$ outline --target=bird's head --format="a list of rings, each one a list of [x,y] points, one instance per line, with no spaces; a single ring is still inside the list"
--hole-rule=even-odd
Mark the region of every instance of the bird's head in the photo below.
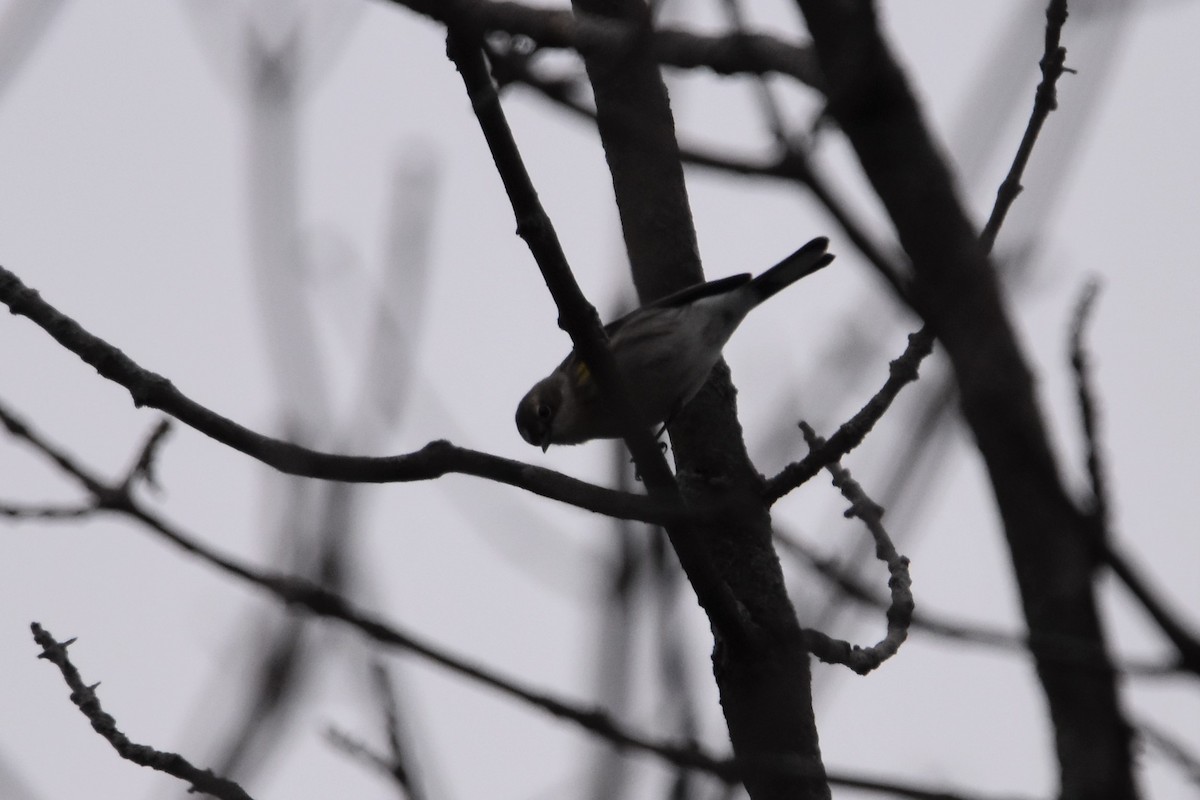
[[[518,430],[523,439],[531,445],[539,446],[545,451],[554,440],[555,422],[563,400],[562,387],[554,374],[537,384],[527,393],[518,406],[515,419]]]

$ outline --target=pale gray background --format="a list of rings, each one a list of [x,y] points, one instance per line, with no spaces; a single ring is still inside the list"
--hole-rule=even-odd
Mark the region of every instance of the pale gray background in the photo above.
[[[249,278],[245,101],[218,67],[220,32],[201,33],[183,3],[66,3],[0,100],[0,262],[86,326],[210,407],[259,430],[275,430],[276,401]],[[1068,22],[1068,47],[1101,43],[1088,66],[1104,80],[1095,111],[1077,139],[1038,152],[1026,182],[1033,203],[1041,171],[1073,159],[1069,178],[1045,218],[1037,270],[1012,305],[1072,484],[1082,486],[1081,451],[1065,354],[1066,325],[1083,280],[1097,274],[1105,283],[1091,336],[1120,539],[1194,621],[1197,608],[1198,346],[1196,231],[1200,177],[1196,41],[1200,3],[1142,4],[1113,40]],[[385,2],[326,9],[344,38],[301,108],[301,217],[325,266],[306,272],[337,399],[346,395],[357,305],[380,267],[396,160],[425,152],[440,165],[431,258],[411,401],[399,431],[370,452],[406,452],[436,437],[607,482],[610,456],[603,444],[541,453],[523,444],[511,424],[516,400],[569,346],[523,243],[436,25]],[[43,798],[178,796],[180,786],[117,758],[70,704],[58,672],[37,658],[27,625],[37,619],[59,637],[80,636],[72,656],[131,738],[202,759],[208,739],[196,732],[234,703],[222,671],[237,661],[229,633],[265,599],[119,519],[75,525],[0,524],[0,761]],[[467,477],[371,489],[363,523],[370,568],[364,602],[454,650],[572,698],[590,697],[596,597],[592,557],[610,547],[610,530],[596,516]],[[824,665],[817,714],[827,764],[998,794],[1050,795],[1055,775],[1040,694],[1026,659],[917,640],[866,680]],[[770,438],[788,440],[790,458],[804,453],[791,417],[778,417],[780,397],[798,389],[809,416],[828,427],[879,383],[910,322],[871,313],[862,324],[886,342],[853,397],[834,397],[798,380],[820,381],[811,359],[829,350],[830,325],[848,309],[880,306],[881,284],[812,203],[795,191],[696,173],[688,180],[707,274],[761,269],[812,235],[831,232],[838,267],[759,310],[727,349],[753,454]],[[436,798],[569,798],[584,772],[587,740],[569,726],[403,657],[390,659],[412,690]],[[979,459],[960,441],[906,549],[920,606],[1017,628],[1020,613]],[[0,319],[0,397],[87,462],[119,475],[154,419],[24,319]],[[603,309],[627,289],[609,183],[594,132],[518,90],[505,103],[530,169],[585,291]],[[888,32],[944,142],[993,99],[982,95],[983,57],[1004,36],[1014,3],[882,3]],[[260,530],[272,520],[264,467],[179,427],[161,454],[159,506],[168,517],[225,551],[269,565]],[[349,663],[327,662],[300,725],[252,791],[259,798],[390,797],[392,788],[323,741],[330,722],[379,743],[360,673]],[[693,139],[745,149],[766,143],[747,84],[704,77],[673,85],[681,128]],[[1192,680],[1130,681],[1126,703],[1200,746],[1200,700]],[[71,500],[77,493],[39,459],[0,436],[0,501]],[[861,534],[852,527],[820,530],[838,504],[823,478],[776,505],[775,513],[810,539]],[[981,219],[1020,134],[1036,75],[1026,67],[1018,122],[987,130],[1001,155],[968,188]],[[1161,647],[1118,587],[1105,586],[1104,602],[1120,652],[1152,657]],[[706,625],[692,603],[695,680],[709,692],[704,739],[723,752],[722,725],[708,673]],[[1151,756],[1142,777],[1148,795],[1169,799],[1190,791],[1174,769]],[[844,194],[862,199],[861,180],[839,144],[820,152]],[[794,32],[794,10],[776,1],[756,10],[756,24]],[[356,654],[360,638],[334,625],[316,626],[333,647]],[[1090,74],[1062,78],[1063,114]],[[797,122],[809,118],[813,98],[786,92]],[[629,723],[651,730],[656,715],[651,704]],[[835,631],[869,641],[881,633],[876,627]],[[1025,46],[1030,66],[1041,49],[1040,28]],[[711,8],[687,24],[716,25]],[[291,4],[261,3],[271,17]]]

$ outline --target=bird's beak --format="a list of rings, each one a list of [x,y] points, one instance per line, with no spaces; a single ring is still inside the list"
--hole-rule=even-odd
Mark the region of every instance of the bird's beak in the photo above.
[[[547,450],[551,442],[551,432],[549,428],[547,428],[542,437],[540,444],[541,448],[545,454]]]

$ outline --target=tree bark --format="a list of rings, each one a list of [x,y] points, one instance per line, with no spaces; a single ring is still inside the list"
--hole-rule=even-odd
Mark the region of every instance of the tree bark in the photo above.
[[[1010,321],[994,270],[957,194],[952,176],[928,130],[906,80],[880,35],[872,4],[863,0],[796,0],[809,25],[826,83],[828,110],[849,139],[869,180],[885,205],[913,266],[913,301],[946,350],[955,372],[963,413],[985,463],[1004,526],[1031,639],[1031,647],[1054,727],[1063,798],[1135,798],[1130,730],[1122,712],[1094,592],[1097,544],[1091,519],[1071,502],[1062,484],[1038,403],[1033,378]],[[1064,639],[1086,642],[1094,658],[1088,667],[1057,657]]]
[[[737,509],[695,531],[711,549],[717,569],[763,635],[752,646],[716,639],[713,656],[714,672],[735,755],[746,767],[742,779],[754,800],[829,798],[813,714],[809,656],[801,644],[799,625],[785,590],[780,566],[771,542],[770,517],[762,500],[761,479],[748,460],[736,415],[735,393],[727,368],[721,362],[707,386],[672,424],[671,435],[680,485],[685,497],[724,500]],[[668,94],[660,70],[643,40],[616,56],[590,56],[585,62],[596,100],[599,131],[611,174],[634,281],[643,303],[703,279]],[[577,11],[619,18],[649,27],[646,5],[640,0],[573,0]],[[786,760],[791,770],[770,769]]]

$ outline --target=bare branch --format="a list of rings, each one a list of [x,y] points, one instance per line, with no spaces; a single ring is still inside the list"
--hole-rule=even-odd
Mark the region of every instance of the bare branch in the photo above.
[[[93,505],[69,506],[36,505],[13,504],[0,502],[0,516],[21,520],[31,520],[35,519],[48,520],[80,519],[96,513],[98,509]]]
[[[1109,566],[1130,592],[1139,602],[1177,650],[1178,668],[1200,676],[1200,640],[1187,624],[1168,608],[1166,602],[1159,597],[1152,585],[1133,564],[1127,555],[1120,551],[1113,542],[1103,543],[1103,561]]]
[[[923,631],[930,635],[967,644],[989,647],[1026,655],[1030,649],[1028,636],[983,625],[958,621],[947,616],[914,611],[910,629]],[[842,597],[872,608],[886,610],[891,601],[881,596],[855,575],[842,568],[832,559],[822,557],[794,536],[784,533],[776,525],[773,536],[782,549],[801,560],[833,585]],[[1049,655],[1077,666],[1107,670],[1107,665],[1098,664],[1094,645],[1083,640],[1063,638]],[[1159,678],[1175,676],[1181,672],[1178,665],[1165,660],[1152,661],[1126,660],[1115,665],[1124,673],[1138,678]]]
[[[414,759],[411,748],[407,745],[400,716],[399,702],[394,684],[386,667],[382,661],[376,660],[371,664],[372,682],[378,705],[382,712],[384,727],[388,744],[387,772],[403,793],[410,800],[422,800],[423,796],[413,763]]]
[[[287,605],[300,608],[318,617],[338,620],[348,624],[378,643],[411,652],[451,671],[574,723],[618,746],[651,752],[677,766],[699,769],[723,776],[732,776],[731,762],[706,755],[693,747],[662,742],[630,732],[598,710],[578,707],[504,677],[489,669],[452,654],[356,606],[349,600],[301,577],[259,569],[220,553],[151,512],[123,484],[109,485],[0,408],[0,415],[22,431],[22,437],[82,484],[94,495],[98,507],[131,517],[190,554],[225,572],[266,590]]]
[[[584,55],[603,52],[614,53],[624,52],[634,40],[646,33],[630,23],[590,14],[536,7],[500,0],[392,0],[396,3],[476,38],[490,32],[497,31],[526,37],[544,48],[570,48]],[[789,75],[810,86],[819,85],[821,79],[809,47],[787,42],[766,33],[745,33],[721,36],[711,36],[669,29],[655,31],[651,41],[652,56],[660,62],[683,68],[705,67],[719,74],[758,74],[772,72]]]
[[[753,159],[748,157],[714,152],[694,143],[679,142],[679,156],[684,163],[737,175],[778,179],[803,186],[825,207],[834,221],[905,304],[912,306],[907,277],[904,272],[867,233],[866,227],[837,196],[829,183],[810,159],[806,148],[793,138],[784,138],[779,141],[780,153],[773,157]],[[577,97],[579,87],[573,81],[543,78],[531,65],[532,55],[516,47],[501,48],[488,44],[487,51],[502,84],[517,82],[530,87],[561,107],[579,116],[596,121],[596,110]],[[641,119],[614,120],[612,124],[623,124],[630,135],[648,136],[647,127]]]
[[[861,487],[837,461],[824,465],[832,476],[834,484],[851,504],[845,515],[859,518],[867,527],[875,541],[877,558],[887,564],[890,575],[888,584],[891,591],[891,602],[886,613],[888,623],[885,638],[872,647],[862,648],[829,637],[819,631],[805,630],[806,645],[823,662],[845,664],[861,676],[867,674],[895,654],[906,639],[914,610],[908,559],[898,553],[882,524],[883,509],[870,500]],[[815,450],[824,446],[826,442],[818,436],[808,424],[801,421],[800,426],[809,447]]]
[[[192,790],[205,793],[223,800],[251,800],[250,795],[236,782],[214,775],[211,770],[197,768],[179,754],[161,751],[147,745],[136,744],[117,728],[116,720],[103,710],[95,691],[97,684],[91,686],[85,685],[79,673],[68,657],[67,649],[75,640],[60,643],[35,621],[31,626],[35,642],[43,648],[38,657],[46,659],[58,667],[71,691],[71,700],[89,720],[93,728],[110,743],[121,757],[134,763],[174,776],[191,784]]]
[[[810,452],[801,461],[792,463],[766,482],[764,496],[769,505],[812,478],[823,468],[834,463],[859,445],[890,406],[903,387],[917,379],[919,363],[932,352],[934,336],[927,326],[909,336],[906,350],[889,364],[889,377],[882,387],[851,419],[846,422],[827,440],[820,440],[820,446],[811,446]]]
[[[1099,293],[1099,283],[1093,279],[1085,285],[1076,307],[1070,335],[1070,362],[1074,373],[1078,407],[1087,450],[1086,457],[1088,475],[1091,483],[1092,505],[1091,512],[1102,535],[1107,536],[1109,521],[1108,492],[1104,465],[1099,443],[1097,407],[1091,385],[1090,365],[1084,342],[1084,332]]]
[[[170,423],[168,419],[162,419],[149,434],[136,460],[132,466],[123,482],[127,486],[132,486],[135,481],[142,478],[150,487],[159,488],[154,474],[155,460],[157,453],[170,430]]]
[[[1091,379],[1090,363],[1084,341],[1084,332],[1098,293],[1098,286],[1093,281],[1086,286],[1076,308],[1070,336],[1070,360],[1075,376],[1078,405],[1087,451],[1087,469],[1091,484],[1091,513],[1100,556],[1145,610],[1176,649],[1179,667],[1200,676],[1200,639],[1182,618],[1169,609],[1166,602],[1115,542],[1111,529],[1106,472],[1100,439],[1099,416]]]
[[[1090,544],[1090,520],[1075,506],[1063,485],[1028,361],[1015,332],[995,271],[987,256],[994,232],[982,239],[967,213],[949,169],[906,76],[883,38],[875,5],[863,2],[841,3],[795,0],[805,17],[828,86],[829,114],[845,133],[913,265],[913,295],[921,315],[934,330],[954,369],[961,409],[987,469],[1014,568],[1039,679],[1045,691],[1064,796],[1128,797],[1135,794],[1130,733],[1119,699],[1115,672],[1067,667],[1049,655],[1050,644],[1060,633],[1094,642],[1101,665],[1111,663],[1095,592],[1095,553]],[[1049,28],[1061,28],[1064,0],[1050,0]],[[1056,30],[1047,31],[1047,67],[1060,55]],[[988,231],[996,231],[1009,201],[1004,193]],[[1043,112],[1039,110],[1027,140],[1033,140]],[[1020,154],[1011,173],[1020,176],[1025,159]],[[1047,81],[1042,106],[1051,98]]]
[[[1145,720],[1139,720],[1137,724],[1138,734],[1149,744],[1156,748],[1169,760],[1175,763],[1193,785],[1200,789],[1200,756],[1190,751],[1187,747],[1178,737],[1158,726]]]
[[[1047,20],[1044,55],[1039,64],[1043,78],[1036,91],[1031,117],[1007,175],[998,188],[996,203],[980,237],[986,251],[990,252],[1009,209],[1023,188],[1020,182],[1042,127],[1051,112],[1057,108],[1056,82],[1065,70],[1066,49],[1060,45],[1061,32],[1067,18],[1067,0],[1050,0],[1046,13]]]
[[[415,800],[415,796],[411,792],[409,781],[402,765],[380,754],[358,739],[339,729],[331,727],[326,732],[326,737],[330,744],[352,758],[365,764],[394,782],[403,797]]]
[[[14,274],[0,266],[0,299],[14,314],[27,317],[106,378],[128,389],[136,405],[158,409],[213,439],[285,473],[304,477],[360,483],[410,482],[437,478],[449,473],[472,475],[513,486],[596,513],[661,524],[687,517],[680,503],[605,489],[544,468],[464,448],[443,440],[434,441],[411,453],[385,457],[348,456],[320,452],[259,434],[205,407],[183,394],[166,378],[141,367],[120,350],[91,333],[45,301]]]
[[[652,497],[674,508],[683,504],[675,479],[650,431],[640,426],[633,402],[618,370],[596,310],[584,296],[569,267],[550,218],[542,206],[509,127],[480,44],[452,31],[448,38],[447,51],[462,76],[474,110],[517,219],[517,233],[527,242],[560,313],[559,324],[569,333],[576,351],[597,380],[602,402],[612,407],[624,424],[624,440]],[[699,602],[715,626],[731,640],[746,641],[755,635],[754,627],[716,569],[700,539],[668,523],[667,533]]]
[[[10,415],[8,419],[24,430],[26,440],[95,494],[98,504],[103,497],[106,509],[131,517],[175,545],[224,572],[265,590],[287,605],[301,609],[313,615],[346,623],[379,644],[404,650],[518,700],[573,723],[623,750],[648,752],[677,767],[705,772],[732,784],[749,772],[810,775],[813,768],[795,759],[740,760],[713,756],[695,746],[656,739],[632,732],[600,710],[576,706],[513,681],[429,643],[395,625],[356,607],[348,600],[302,578],[261,570],[219,553],[152,513],[120,486],[109,486]],[[828,772],[829,783],[923,800],[983,800],[971,796],[898,782],[866,779],[851,773]],[[343,740],[337,745],[354,750],[355,742]]]

